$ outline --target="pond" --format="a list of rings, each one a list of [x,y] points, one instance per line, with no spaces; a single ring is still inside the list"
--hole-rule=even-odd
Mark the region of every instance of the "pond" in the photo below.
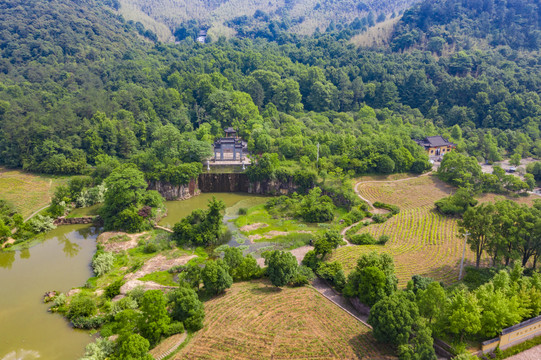
[[[45,292],[55,290],[65,293],[72,288],[82,286],[92,274],[90,263],[96,248],[96,239],[99,233],[95,227],[84,225],[59,226],[31,243],[35,245],[28,249],[13,251],[0,252],[0,360],[20,360],[43,359],[51,360],[76,359],[83,355],[85,346],[93,340],[88,332],[73,329],[61,315],[47,313],[49,306],[41,301]],[[172,226],[195,209],[205,209],[208,201],[214,196],[224,201],[227,207],[226,215],[232,217],[237,216],[239,208],[253,206],[265,202],[268,198],[247,194],[225,193],[208,194],[208,193],[183,201],[167,202],[168,216],[161,221],[161,225]],[[77,209],[77,217],[95,213],[97,207]]]
[[[46,234],[43,241],[31,248],[18,251],[0,252],[0,287],[1,291],[0,302],[0,360],[59,359],[76,359],[83,355],[85,346],[92,340],[88,332],[73,330],[61,315],[47,313],[49,305],[42,302],[44,293],[53,290],[66,292],[75,287],[83,285],[92,274],[89,264],[96,248],[97,231],[94,227],[80,225],[62,226]]]
[[[266,202],[269,197],[260,196],[244,193],[202,193],[202,194],[183,201],[168,201],[165,203],[169,214],[159,222],[159,225],[172,228],[176,222],[189,215],[193,210],[200,209],[206,209],[209,200],[213,197],[224,201],[227,208],[226,215],[237,215],[239,209],[244,207],[246,208]]]

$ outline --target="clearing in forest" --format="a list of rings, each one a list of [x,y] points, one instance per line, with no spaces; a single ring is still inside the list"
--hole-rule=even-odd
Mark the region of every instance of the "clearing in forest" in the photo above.
[[[352,270],[355,266],[359,256],[373,250],[387,252],[393,256],[400,287],[404,287],[414,274],[427,276],[447,284],[457,281],[464,240],[458,234],[457,219],[446,217],[435,211],[434,202],[454,192],[454,188],[444,183],[433,176],[424,176],[412,179],[389,182],[364,182],[356,186],[360,196],[372,202],[378,201],[399,206],[401,210],[399,214],[381,224],[375,224],[362,228],[359,233],[367,232],[375,236],[388,235],[390,239],[385,246],[350,246],[340,248],[334,252],[330,261],[339,261],[343,266],[346,273]],[[474,255],[467,247],[465,264],[472,264],[474,260]]]
[[[224,295],[213,298],[205,303],[205,327],[197,333],[186,347],[176,354],[175,359],[355,359],[394,359],[390,351],[376,342],[368,328],[319,294],[316,290],[308,287],[276,289],[267,281],[254,281],[234,284]]]
[[[32,174],[19,170],[13,170],[0,167],[0,199],[4,199],[13,204],[18,212],[20,212],[25,219],[34,212],[48,205],[56,187],[66,182],[69,177],[56,177]]]

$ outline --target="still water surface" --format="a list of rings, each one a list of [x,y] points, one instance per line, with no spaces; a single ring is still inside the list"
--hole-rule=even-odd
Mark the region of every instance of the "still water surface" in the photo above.
[[[90,263],[96,248],[97,228],[85,225],[59,226],[44,236],[44,241],[29,249],[9,252],[0,252],[0,360],[29,360],[33,359],[62,360],[77,359],[83,355],[85,346],[93,340],[88,332],[72,329],[61,315],[47,313],[49,305],[42,302],[44,293],[53,290],[66,292],[75,287],[82,286],[92,274]],[[189,214],[195,209],[204,209],[213,196],[224,201],[227,207],[226,214],[233,216],[237,214],[239,208],[252,206],[265,202],[266,198],[247,194],[225,193],[208,194],[208,193],[183,201],[175,201],[167,202],[168,216],[161,221],[161,225],[170,226]],[[77,209],[79,216],[87,215],[88,209]]]
[[[74,287],[83,285],[92,274],[89,264],[95,250],[97,233],[94,227],[78,225],[76,226],[62,226],[46,234],[45,241],[29,249],[11,252],[0,252],[0,360],[29,359],[76,359],[83,355],[86,344],[93,340],[88,333],[72,329],[61,315],[47,313],[48,305],[42,302],[43,293],[53,290],[65,292]]]

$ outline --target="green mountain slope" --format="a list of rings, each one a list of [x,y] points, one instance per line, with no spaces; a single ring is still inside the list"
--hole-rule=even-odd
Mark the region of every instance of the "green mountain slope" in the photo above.
[[[393,50],[401,50],[409,48],[420,48],[440,53],[445,50],[454,49],[485,48],[506,45],[513,49],[538,50],[541,46],[541,2],[537,0],[429,0],[418,4],[404,14],[396,29],[392,42]]]
[[[160,35],[161,40],[168,40],[180,24],[192,20],[196,20],[205,26],[210,27],[210,34],[215,37],[222,35],[232,35],[236,33],[230,21],[245,17],[252,18],[257,11],[267,22],[274,21],[289,23],[288,31],[298,34],[308,35],[314,33],[318,29],[323,32],[333,22],[337,24],[345,24],[366,16],[371,12],[376,16],[380,14],[390,15],[406,8],[417,0],[368,0],[362,1],[350,0],[196,0],[120,0],[120,12],[125,18],[140,22]]]

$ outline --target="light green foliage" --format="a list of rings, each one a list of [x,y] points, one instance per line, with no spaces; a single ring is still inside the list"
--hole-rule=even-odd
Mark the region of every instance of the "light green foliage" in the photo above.
[[[480,184],[481,173],[481,168],[474,157],[469,157],[455,151],[453,151],[445,155],[437,172],[438,176],[444,181],[448,182],[454,185],[472,189],[477,188]]]
[[[140,305],[141,315],[138,326],[143,337],[148,340],[151,346],[155,346],[159,341],[161,337],[167,330],[171,320],[168,313],[166,306],[167,305],[166,298],[160,290],[148,290],[141,300],[141,307]]]
[[[101,276],[105,274],[110,271],[113,267],[114,263],[114,257],[113,253],[109,252],[98,252],[94,257],[92,261],[92,267],[97,277]]]
[[[427,289],[420,289],[417,293],[417,302],[420,313],[420,315],[426,318],[430,324],[433,320],[437,320],[443,312],[447,297],[445,291],[438,282],[432,282],[428,284]]]
[[[274,250],[264,255],[265,259],[265,264],[267,267],[267,275],[274,286],[279,287],[286,285],[291,281],[297,272],[298,265],[295,257],[289,252],[278,251]]]
[[[321,188],[317,187],[311,189],[308,194],[304,196],[296,194],[290,197],[282,196],[270,199],[265,205],[265,208],[273,215],[283,217],[289,216],[301,219],[306,222],[313,223],[333,221],[334,217],[334,213],[336,209],[330,197],[322,194]]]
[[[249,253],[245,258],[243,255],[241,249],[228,247],[224,251],[224,263],[228,266],[230,274],[234,280],[249,280],[257,276],[260,272],[260,268],[255,259]]]
[[[29,225],[33,232],[37,233],[46,232],[56,228],[54,224],[54,219],[48,216],[45,216],[38,214],[28,221]]]
[[[112,357],[113,360],[151,360],[154,358],[148,353],[150,346],[150,342],[139,334],[125,334],[118,339],[117,347],[113,356]]]
[[[67,296],[63,293],[61,293],[55,297],[53,301],[54,306],[61,306],[65,305],[67,300]]]
[[[478,299],[474,295],[460,289],[453,294],[442,318],[444,328],[450,333],[459,337],[461,341],[466,336],[472,335],[478,333],[481,329],[481,313],[482,309],[479,305]]]
[[[105,360],[113,353],[115,344],[107,339],[102,338],[98,338],[95,342],[88,344],[85,349],[85,355],[79,360]]]
[[[182,322],[187,330],[196,331],[202,328],[205,315],[203,305],[199,299],[196,292],[192,288],[180,286],[182,287],[173,291],[168,294],[168,297],[171,309],[171,319]]]
[[[206,290],[213,294],[218,294],[224,292],[228,288],[232,286],[233,280],[229,273],[229,269],[227,265],[221,260],[207,262],[201,274],[201,278]]]
[[[81,293],[76,295],[72,298],[68,308],[67,317],[73,320],[82,317],[88,317],[94,314],[97,309],[96,305],[92,299],[87,295]]]
[[[338,261],[328,263],[321,263],[317,268],[317,275],[333,284],[337,288],[340,292],[344,287],[346,283],[346,278],[341,265]]]
[[[372,252],[362,255],[358,260],[356,268],[348,275],[348,279],[344,291],[345,295],[351,297],[359,297],[363,296],[365,301],[375,302],[384,296],[388,296],[396,291],[398,282],[394,270],[394,263],[392,257],[386,253],[379,254],[373,250]],[[383,282],[380,281],[381,277],[380,271],[385,278]],[[370,295],[362,293],[367,290],[371,290]],[[364,270],[367,268],[372,268],[368,271]],[[378,269],[379,272],[375,271],[374,268]]]
[[[435,204],[437,209],[442,213],[446,215],[460,215],[464,213],[468,208],[477,205],[478,201],[473,198],[473,194],[468,190],[464,188],[459,188],[454,194],[448,197],[438,200]]]
[[[335,230],[327,230],[317,238],[314,244],[314,250],[316,254],[321,256],[322,260],[328,254],[338,247],[342,239],[342,238],[339,232]]]

